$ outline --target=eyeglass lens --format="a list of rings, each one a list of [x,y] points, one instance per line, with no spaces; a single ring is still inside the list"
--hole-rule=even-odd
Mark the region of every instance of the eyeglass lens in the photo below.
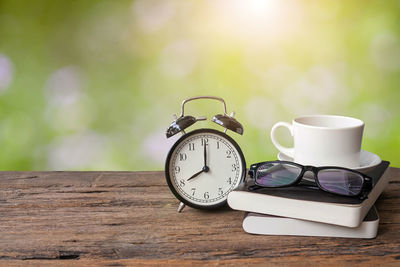
[[[292,183],[297,179],[303,169],[294,165],[278,163],[267,163],[257,168],[256,179],[256,183],[263,186],[272,187],[278,187],[288,185]]]
[[[318,172],[318,179],[321,187],[327,191],[343,195],[352,196],[358,195],[361,191],[363,183],[363,177],[359,174],[350,171],[338,169],[323,169]]]

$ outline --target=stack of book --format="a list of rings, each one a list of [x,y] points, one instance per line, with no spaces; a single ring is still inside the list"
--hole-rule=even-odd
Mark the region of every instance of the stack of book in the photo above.
[[[389,178],[387,171],[390,162],[382,161],[377,167],[367,173],[374,181],[374,185],[367,198],[363,200],[356,198],[340,196],[327,193],[321,190],[317,190],[299,186],[283,188],[264,188],[253,191],[248,189],[252,184],[252,180],[231,192],[228,197],[228,204],[233,209],[247,212],[243,221],[243,227],[246,232],[253,234],[279,235],[322,236],[358,238],[374,238],[377,234],[379,219],[374,203],[387,185]]]

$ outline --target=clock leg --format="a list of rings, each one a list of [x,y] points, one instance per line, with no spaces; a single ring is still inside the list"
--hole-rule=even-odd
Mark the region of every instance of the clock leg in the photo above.
[[[180,202],[178,209],[179,214],[183,209],[184,209],[185,205],[183,202]]]

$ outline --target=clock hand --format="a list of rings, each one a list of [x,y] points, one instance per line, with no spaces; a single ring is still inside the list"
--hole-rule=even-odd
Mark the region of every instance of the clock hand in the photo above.
[[[188,181],[196,177],[203,172],[207,172],[209,171],[209,167],[207,165],[207,156],[206,145],[204,142],[204,165],[202,169],[203,170],[201,170],[193,175],[189,178],[186,180]]]
[[[207,166],[207,156],[206,149],[206,145],[204,142],[204,165],[203,170],[205,166],[206,168]]]
[[[188,179],[186,180],[188,181],[196,177],[203,172],[204,172],[204,167],[202,170],[198,172],[193,175]]]
[[[188,179],[186,180],[188,181],[196,177],[203,172],[207,172],[209,171],[209,167],[208,166],[204,166],[201,171],[198,172],[193,175]]]

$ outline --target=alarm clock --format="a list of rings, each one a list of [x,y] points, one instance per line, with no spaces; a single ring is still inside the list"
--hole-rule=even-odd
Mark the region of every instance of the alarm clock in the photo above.
[[[170,189],[177,199],[181,201],[178,210],[179,213],[187,205],[194,208],[203,209],[215,209],[226,205],[228,194],[239,185],[244,182],[246,171],[246,165],[243,153],[239,146],[231,137],[226,134],[227,130],[243,135],[243,127],[234,117],[234,112],[229,115],[227,114],[225,101],[221,98],[210,96],[200,96],[187,99],[182,102],[181,109],[181,114],[179,118],[174,115],[175,119],[167,130],[166,134],[167,138],[171,137],[180,132],[182,135],[171,148],[168,154],[165,165],[165,176]],[[223,127],[223,131],[207,128],[197,129],[187,133],[184,130],[198,121],[206,120],[205,116],[197,118],[184,114],[184,107],[186,103],[199,99],[208,99],[220,101],[223,105],[224,113],[215,115],[211,121]]]

